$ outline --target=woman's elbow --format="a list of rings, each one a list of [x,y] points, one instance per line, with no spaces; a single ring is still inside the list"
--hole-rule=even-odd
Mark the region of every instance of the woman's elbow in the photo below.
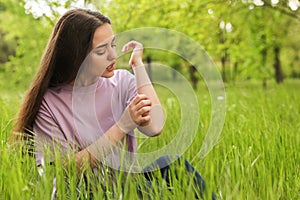
[[[138,127],[139,130],[146,135],[150,137],[153,137],[158,136],[162,133],[163,129],[163,125],[161,126],[159,126],[151,124],[150,125],[143,127]]]
[[[159,136],[162,132],[163,131],[164,123],[158,126],[152,126],[150,133],[151,131],[151,137]]]

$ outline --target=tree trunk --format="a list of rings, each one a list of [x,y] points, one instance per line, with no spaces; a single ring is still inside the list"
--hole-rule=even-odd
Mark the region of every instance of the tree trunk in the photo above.
[[[173,64],[172,69],[173,67],[172,74],[172,80],[175,81],[177,80],[177,73],[180,69],[180,65],[178,63],[174,63],[176,64]]]
[[[278,46],[274,46],[274,62],[273,66],[275,71],[275,79],[278,84],[282,83],[284,79],[283,76],[281,67],[280,56],[280,47]]]
[[[151,82],[152,82],[152,75],[151,62],[152,60],[150,56],[147,56],[146,59],[146,61],[148,65],[148,75]]]
[[[226,57],[224,54],[221,58],[222,70],[222,77],[224,82],[226,82],[226,70],[225,72],[226,66]]]
[[[197,90],[198,77],[196,76],[197,72],[197,70],[195,66],[191,65],[189,68],[189,73],[193,88],[195,89],[193,90]]]
[[[227,49],[225,48],[224,48],[221,53],[221,57],[222,73],[222,77],[224,82],[226,82],[227,78],[226,80],[226,70],[225,72],[226,68],[227,53]],[[219,34],[219,40],[220,44],[224,45],[225,43],[225,39],[223,31],[221,30]]]
[[[267,67],[266,65],[267,55],[268,49],[266,43],[267,45],[266,38],[266,34],[263,34],[261,37],[261,41],[263,42],[261,42],[263,46],[262,50],[260,51],[262,58],[261,62],[262,66],[260,67],[265,68]],[[263,75],[262,85],[265,90],[267,87],[267,79],[266,75]]]
[[[236,80],[236,78],[238,70],[238,62],[236,62],[238,61],[234,62],[233,66],[233,70],[232,81],[235,82]]]

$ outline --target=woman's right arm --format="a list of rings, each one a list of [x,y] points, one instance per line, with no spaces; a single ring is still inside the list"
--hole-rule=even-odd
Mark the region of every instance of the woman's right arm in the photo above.
[[[118,144],[128,132],[132,130],[141,124],[146,124],[150,122],[150,118],[149,114],[150,106],[145,95],[137,95],[129,104],[123,113],[119,121],[106,131],[104,134],[91,144],[85,148],[75,154],[76,167],[78,171],[82,171],[80,170],[87,161],[92,167],[96,167],[98,163],[102,161],[108,154],[112,153],[112,148],[118,145]],[[65,138],[63,133],[60,130],[57,125],[51,117],[47,115],[47,113],[44,109],[36,119],[34,127],[34,131],[37,135],[39,139],[40,143],[39,145],[43,144],[42,140],[49,141],[50,145],[52,141],[60,144],[65,149],[69,148],[68,142]],[[37,159],[38,160],[37,164],[41,164],[41,155],[42,150],[40,146],[39,149]],[[67,167],[69,160],[62,162]]]
[[[86,148],[76,154],[76,159],[77,169],[79,169],[86,160],[93,166],[103,159],[107,155],[111,153],[112,148],[118,145],[118,144],[128,132],[132,130],[142,124],[146,125],[150,123],[150,119],[149,112],[151,108],[151,103],[145,95],[137,95],[129,104],[123,113],[119,121],[115,124],[106,132],[99,138],[94,142]]]
[[[92,167],[96,167],[99,162],[99,159],[103,158],[104,155],[110,153],[111,148],[117,145],[119,141],[123,140],[122,139],[126,134],[121,130],[117,124],[114,124],[110,129],[93,143],[84,149],[75,154],[75,158],[77,171],[81,171],[81,169],[84,165],[85,163],[89,163]]]

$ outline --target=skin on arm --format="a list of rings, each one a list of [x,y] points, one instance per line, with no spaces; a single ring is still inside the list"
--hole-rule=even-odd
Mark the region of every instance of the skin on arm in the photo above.
[[[112,146],[116,146],[119,141],[124,137],[126,133],[125,133],[115,124],[101,137],[96,141],[86,148],[77,153],[76,152],[75,159],[77,171],[81,171],[81,170],[84,165],[84,164],[89,163],[92,167],[96,167],[99,159],[97,155],[95,155],[95,151],[97,151],[97,154],[102,155],[106,153],[109,153],[109,151]],[[103,151],[107,151],[105,152],[99,152],[100,148]],[[94,151],[91,149],[95,149]]]
[[[150,118],[149,114],[150,108],[150,103],[145,95],[137,95],[130,103],[124,112],[120,120],[109,129],[98,139],[86,148],[75,154],[76,167],[78,171],[82,171],[81,170],[85,163],[89,163],[92,167],[96,167],[99,162],[104,158],[104,156],[110,153],[112,148],[118,145],[118,144],[129,131],[135,128],[140,125],[148,125],[150,122]],[[127,120],[130,119],[130,121]]]
[[[126,52],[133,49],[129,62],[129,64],[132,68],[136,77],[137,93],[145,95],[151,103],[151,108],[149,114],[151,119],[150,123],[146,124],[141,124],[138,128],[140,131],[149,136],[154,136],[159,135],[162,131],[164,124],[165,116],[161,105],[158,97],[154,89],[145,69],[142,59],[143,51],[143,45],[140,43],[135,41],[131,41],[124,45],[122,52]],[[144,101],[140,104],[145,103]]]

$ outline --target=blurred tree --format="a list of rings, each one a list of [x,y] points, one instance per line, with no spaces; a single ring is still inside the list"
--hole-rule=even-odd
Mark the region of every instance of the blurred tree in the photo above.
[[[96,8],[111,17],[116,34],[133,28],[146,27],[161,27],[171,29],[185,34],[203,46],[222,71],[223,79],[228,81],[248,79],[248,78],[267,79],[274,77],[277,82],[281,82],[285,74],[297,74],[299,62],[299,31],[299,1],[293,0],[281,0],[277,1],[271,0],[247,0],[243,1],[221,0],[206,0],[198,1],[188,0],[184,1],[176,0],[133,0],[129,2],[122,0],[106,1],[88,0],[83,1],[75,0],[45,0],[49,6],[48,12],[40,10],[37,15],[27,1],[7,0],[1,0],[0,9],[7,8],[4,12],[1,12],[0,17],[8,19],[0,23],[0,28],[6,33],[5,38],[14,41],[18,44],[15,54],[5,66],[8,73],[13,72],[15,82],[21,82],[31,76],[37,65],[54,23],[59,15],[67,9],[76,5],[80,2],[82,7]],[[160,56],[158,52],[146,52],[144,57],[150,57],[151,61],[159,60],[175,68],[180,66],[189,67],[185,64],[181,65],[183,61],[175,56]],[[179,48],[181,41],[177,39],[170,41],[166,38],[162,39]],[[193,54],[192,50],[185,49],[189,54]],[[155,38],[154,34],[150,36]],[[184,69],[188,73],[188,69]]]
[[[283,67],[280,51],[285,45],[286,41],[284,36],[287,34],[288,30],[299,18],[298,11],[293,11],[289,5],[289,1],[280,1],[275,4],[274,1],[240,1],[218,0],[191,1],[165,0],[161,1],[147,0],[140,1],[134,0],[127,4],[122,0],[114,0],[104,4],[95,2],[98,8],[111,16],[118,32],[125,30],[138,27],[153,26],[168,28],[182,32],[199,42],[209,53],[213,57],[217,64],[220,64],[224,81],[236,79],[238,76],[242,75],[247,78],[269,79],[272,75],[279,84],[283,79]]]
[[[266,1],[264,5],[258,6],[254,9],[253,9],[256,13],[260,13],[261,19],[263,19],[259,26],[261,27],[260,32],[260,39],[257,44],[261,58],[261,62],[264,68],[268,60],[267,55],[269,55],[269,65],[273,67],[274,72],[273,73],[275,79],[277,83],[282,83],[285,75],[283,72],[283,67],[285,67],[281,64],[285,62],[282,59],[281,53],[285,51],[289,51],[289,40],[287,36],[290,31],[300,20],[299,15],[299,11],[294,11],[287,6],[289,1],[280,1],[275,5],[270,3]]]
[[[11,40],[6,39],[6,34],[0,27],[0,66],[0,72],[4,71],[4,69],[2,65],[9,60],[9,56],[14,54],[15,52],[16,44],[14,39],[9,39]],[[5,11],[6,9],[4,3],[0,2],[0,13]]]
[[[3,69],[5,68],[1,67],[1,66],[9,60],[9,56],[11,56],[15,54],[16,43],[15,40],[7,40],[5,39],[6,33],[4,33],[0,28],[0,65],[0,72],[5,70]]]
[[[48,21],[43,18],[35,19],[30,13],[26,14],[24,7],[25,2],[17,0],[1,0],[2,5],[4,5],[6,9],[0,13],[0,18],[5,20],[1,21],[0,28],[5,33],[5,39],[8,41],[12,41],[17,44],[14,56],[10,56],[9,61],[4,64],[4,71],[5,75],[3,76],[2,80],[7,80],[0,83],[5,85],[2,87],[7,87],[11,84],[16,85],[23,88],[27,88],[36,69],[38,65],[45,46],[48,38],[51,32],[51,26]]]
[[[224,81],[225,79],[225,66],[227,62],[232,61],[231,66],[234,72],[234,77],[236,77],[238,64],[245,63],[245,66],[247,77],[253,76],[264,80],[269,78],[271,74],[273,74],[273,76],[277,83],[282,83],[284,76],[283,69],[282,60],[281,52],[285,51],[289,48],[286,44],[288,41],[285,36],[287,35],[290,29],[295,27],[295,24],[299,22],[299,9],[294,8],[294,12],[291,8],[289,1],[278,1],[275,5],[274,1],[264,1],[256,0],[254,1],[225,1],[221,4],[215,4],[213,8],[217,11],[216,17],[220,19],[219,47],[216,52],[219,54],[219,60],[221,61]],[[231,29],[230,34],[226,34],[227,26]],[[273,66],[273,73],[272,73],[270,67]],[[227,3],[229,7],[224,7]]]

